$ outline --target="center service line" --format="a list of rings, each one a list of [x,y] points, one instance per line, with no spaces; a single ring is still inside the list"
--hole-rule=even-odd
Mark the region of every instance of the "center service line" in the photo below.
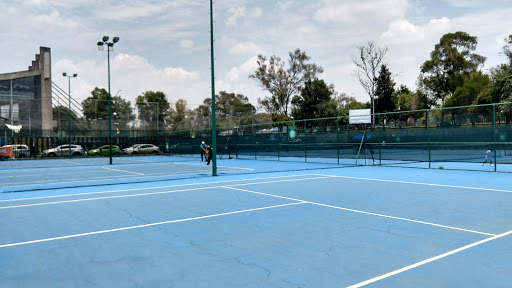
[[[466,229],[450,226],[428,222],[411,219],[381,214],[364,211],[347,208],[325,204],[294,198],[287,197],[271,194],[259,192],[243,189],[232,187],[224,186],[224,188],[242,191],[251,193],[258,194],[290,200],[304,202],[310,204],[332,208],[342,210],[358,213],[376,216],[405,221],[422,224],[444,228],[461,231],[485,235],[490,236],[497,236],[494,234],[472,230]]]
[[[131,173],[139,175],[145,175],[142,173],[128,171],[117,169],[110,168],[106,167],[102,167],[100,168],[110,170],[122,172]]]

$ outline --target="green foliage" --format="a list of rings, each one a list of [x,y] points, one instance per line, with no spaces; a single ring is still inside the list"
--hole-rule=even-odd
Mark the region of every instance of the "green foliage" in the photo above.
[[[91,96],[82,101],[82,111],[86,120],[90,121],[93,120],[103,119],[104,120],[108,119],[108,92],[103,88],[94,87],[96,88],[91,92]],[[115,121],[117,119],[121,121],[122,125],[126,126],[128,122],[134,120],[135,116],[133,112],[130,101],[125,100],[119,96],[112,96],[111,99],[111,107],[112,117]]]
[[[157,122],[164,123],[170,106],[170,105],[165,94],[160,91],[145,91],[140,95],[136,97],[136,105],[138,109],[138,118],[145,123],[150,125],[149,129],[164,128]]]
[[[271,95],[262,99],[258,99],[259,104],[269,113],[279,113],[287,116],[289,110],[290,102],[293,96],[298,95],[304,83],[309,79],[314,79],[317,73],[323,73],[323,68],[314,64],[306,63],[312,58],[298,48],[293,52],[289,53],[288,69],[280,57],[273,55],[268,59],[262,55],[258,56],[257,64],[258,66],[254,73],[249,75],[249,78],[257,80],[262,88],[268,91]]]
[[[471,36],[465,32],[459,31],[455,33],[449,33],[442,36],[439,42],[431,53],[431,59],[424,62],[421,67],[422,78],[419,79],[427,90],[431,91],[434,100],[441,100],[442,103],[454,93],[457,87],[461,86],[471,73],[477,71],[481,65],[485,62],[486,58],[473,52],[476,48],[477,44],[477,37]]]
[[[314,80],[309,79],[305,83],[300,95],[301,96],[295,96],[292,101],[294,118],[297,120],[304,119],[335,117],[337,105],[334,99],[331,98],[333,91],[323,80],[315,79]]]
[[[448,98],[445,103],[444,107],[468,106],[474,104],[472,103],[477,103],[477,99],[481,92],[485,90],[492,85],[492,83],[489,76],[482,73],[483,72],[478,71],[471,74],[471,76],[466,80],[462,86],[457,87],[452,97]],[[483,99],[479,100],[482,101]]]
[[[376,95],[375,104],[375,112],[377,113],[394,112],[396,109],[396,102],[394,93],[394,89],[395,83],[391,77],[391,73],[385,64],[383,64],[380,70],[379,75],[376,79],[376,86],[375,97]]]

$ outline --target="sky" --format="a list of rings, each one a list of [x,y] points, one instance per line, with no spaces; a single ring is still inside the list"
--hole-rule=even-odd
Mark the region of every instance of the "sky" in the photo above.
[[[414,91],[422,63],[430,58],[430,53],[444,34],[462,30],[478,38],[477,53],[487,58],[483,72],[506,61],[506,57],[500,54],[506,37],[512,33],[512,0],[364,0],[319,0],[315,1],[257,0],[215,0],[213,6],[214,23],[215,91],[244,94],[256,107],[259,99],[270,95],[256,81],[247,77],[257,69],[256,59],[259,54],[269,57],[275,55],[286,61],[289,53],[298,48],[311,56],[310,62],[323,67],[324,72],[317,76],[328,84],[333,84],[337,93],[344,93],[362,102],[370,100],[354,75],[355,67],[351,59],[357,52],[356,47],[372,41],[378,46],[388,48],[385,60],[397,85],[405,85]],[[120,40],[110,54],[111,74],[111,93],[134,103],[136,97],[146,91],[163,91],[171,104],[185,98],[188,109],[194,109],[211,95],[210,26],[208,0],[18,0],[0,1],[0,74],[27,70],[41,46],[52,48],[52,81],[67,92],[69,79],[62,76],[63,71],[69,74],[77,73],[79,77],[71,79],[71,96],[79,102],[90,96],[95,87],[108,88],[107,51],[99,51],[96,44],[104,36],[118,36]]]

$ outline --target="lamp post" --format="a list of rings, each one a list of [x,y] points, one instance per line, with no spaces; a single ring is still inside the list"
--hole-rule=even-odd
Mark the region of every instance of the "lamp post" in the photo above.
[[[71,133],[72,129],[71,116],[71,104],[70,85],[70,79],[78,76],[77,75],[76,73],[68,76],[66,72],[65,72],[61,75],[68,78],[68,95],[69,99],[68,106],[68,113],[69,131],[68,135],[69,139],[69,156],[70,160],[72,156],[71,141]]]
[[[114,44],[118,42],[119,41],[119,37],[115,36],[112,40],[112,42],[108,42],[109,38],[109,36],[103,36],[102,41],[97,42],[98,49],[101,51],[103,50],[103,45],[107,44],[108,74],[108,110],[109,132],[109,164],[112,165],[112,134],[111,125],[112,127],[111,120],[111,103],[110,80],[110,51],[113,51]]]

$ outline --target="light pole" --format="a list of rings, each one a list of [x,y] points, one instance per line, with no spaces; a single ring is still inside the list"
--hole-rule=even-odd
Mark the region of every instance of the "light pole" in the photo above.
[[[68,113],[69,131],[68,135],[69,139],[69,156],[70,160],[72,156],[71,141],[71,133],[72,129],[71,116],[71,104],[70,85],[70,79],[78,76],[77,75],[75,72],[73,75],[69,75],[69,77],[65,71],[62,75],[68,78],[68,94],[69,98],[68,107]]]
[[[118,42],[119,41],[119,37],[115,36],[112,40],[112,42],[108,42],[109,38],[109,36],[103,36],[102,41],[97,42],[98,49],[101,51],[103,50],[103,45],[105,44],[107,45],[108,73],[108,110],[109,132],[109,164],[112,165],[112,146],[111,113],[111,103],[110,82],[110,53],[111,49],[113,51],[114,44]]]

